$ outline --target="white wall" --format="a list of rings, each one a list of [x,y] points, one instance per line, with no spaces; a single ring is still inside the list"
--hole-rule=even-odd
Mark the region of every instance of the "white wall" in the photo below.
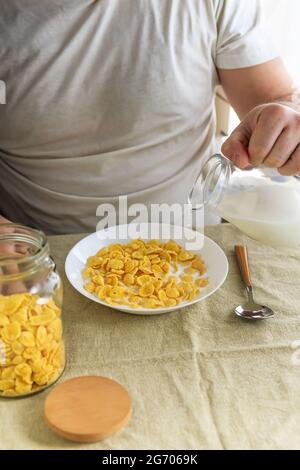
[[[260,0],[261,5],[265,22],[268,27],[277,46],[289,70],[296,82],[300,85],[300,4],[300,0]]]
[[[300,0],[260,0],[264,22],[272,37],[289,71],[294,79],[296,84],[300,86]],[[228,126],[225,132],[229,133],[238,125],[239,119],[234,111],[231,109],[227,112]],[[243,2],[248,0],[239,0]],[[224,116],[222,122],[224,122]]]

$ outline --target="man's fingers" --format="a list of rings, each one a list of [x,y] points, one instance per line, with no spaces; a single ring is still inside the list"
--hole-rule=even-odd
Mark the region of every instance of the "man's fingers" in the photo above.
[[[284,111],[279,108],[275,108],[271,111],[269,108],[267,112],[262,112],[252,133],[249,143],[248,151],[251,164],[256,167],[262,164],[269,154],[277,141],[278,137],[282,134],[285,124],[283,117],[283,113]]]
[[[7,224],[12,222],[1,215],[0,216],[0,224]]]
[[[289,176],[300,175],[300,143],[285,165],[281,167],[278,171],[283,175],[285,176]]]
[[[277,140],[277,141],[271,151],[267,157],[264,161],[264,165],[273,168],[279,168],[283,166],[287,162],[290,157],[295,151],[299,142],[300,132],[298,136],[292,127],[284,130]]]
[[[243,130],[241,126],[239,126],[224,143],[222,147],[222,153],[229,159],[239,167],[241,168],[245,168],[249,166],[249,156],[247,150],[248,143],[248,139],[246,134]]]

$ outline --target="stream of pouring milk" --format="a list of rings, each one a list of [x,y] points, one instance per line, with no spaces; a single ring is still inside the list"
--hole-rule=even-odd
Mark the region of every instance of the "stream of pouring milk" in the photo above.
[[[237,189],[226,193],[217,209],[218,214],[228,221],[232,223],[249,236],[263,243],[276,246],[296,247],[300,247],[300,191],[288,185],[278,183],[276,184],[255,187],[248,190],[235,188]]]

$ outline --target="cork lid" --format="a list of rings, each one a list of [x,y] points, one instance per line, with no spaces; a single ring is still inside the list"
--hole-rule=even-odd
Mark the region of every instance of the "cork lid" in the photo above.
[[[44,414],[46,422],[53,432],[66,439],[78,442],[94,442],[102,440],[110,436],[125,426],[128,422],[130,418],[132,409],[130,396],[124,387],[115,381],[109,378],[96,376],[84,376],[71,379],[61,383],[52,390],[46,399],[44,407]]]

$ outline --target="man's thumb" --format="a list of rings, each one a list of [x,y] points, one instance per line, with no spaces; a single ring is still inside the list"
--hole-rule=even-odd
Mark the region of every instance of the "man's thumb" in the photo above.
[[[250,163],[248,152],[248,141],[247,137],[242,130],[237,128],[227,139],[222,146],[222,153],[236,165],[242,169],[249,167]]]

